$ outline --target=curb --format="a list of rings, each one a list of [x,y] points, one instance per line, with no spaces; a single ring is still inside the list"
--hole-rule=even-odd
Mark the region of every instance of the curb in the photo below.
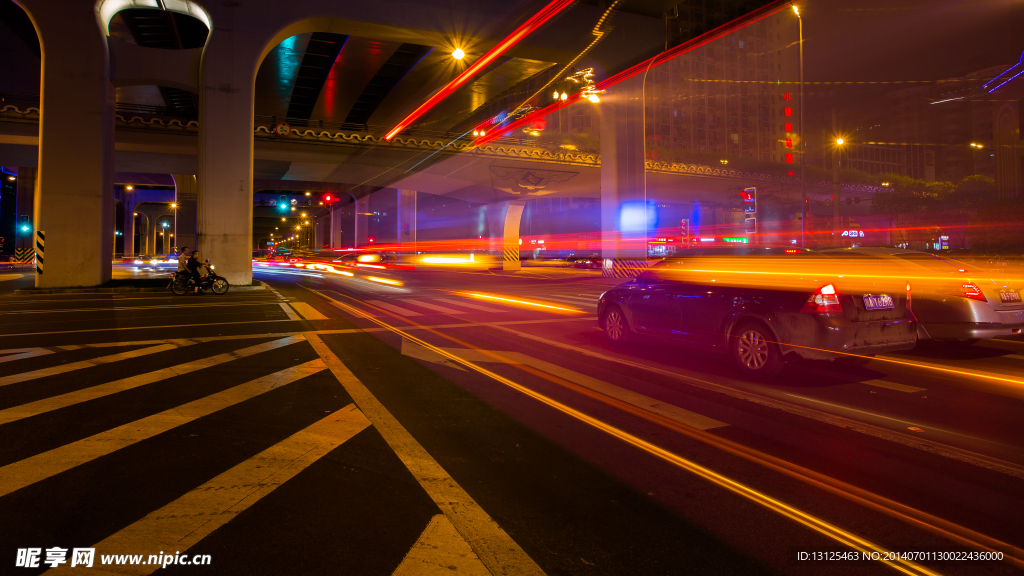
[[[172,294],[169,289],[165,288],[151,287],[135,287],[128,286],[124,287],[111,287],[105,288],[101,287],[91,288],[66,288],[38,289],[32,288],[16,289],[13,293],[17,295],[70,294],[90,293],[109,294],[146,292],[147,293],[167,292]],[[252,286],[230,286],[228,293],[235,291],[244,291],[267,290],[266,285],[261,282],[260,285]]]

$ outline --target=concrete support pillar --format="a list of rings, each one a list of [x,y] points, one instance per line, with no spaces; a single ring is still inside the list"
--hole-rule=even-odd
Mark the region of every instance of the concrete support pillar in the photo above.
[[[354,219],[355,241],[354,247],[363,247],[370,243],[368,241],[369,236],[368,232],[369,196],[369,194],[358,199],[354,207]]]
[[[402,253],[406,254],[408,259],[416,255],[417,249],[417,191],[397,189],[397,216],[396,245],[399,247],[397,251],[399,259],[402,259]]]
[[[111,83],[107,39],[103,32],[94,0],[18,0],[34,23],[42,51],[38,177],[36,186],[33,223],[36,231],[45,231],[45,266],[37,265],[36,286],[40,288],[100,285],[110,280],[113,236],[113,193],[114,89]]]
[[[252,280],[251,250],[252,246],[253,192],[252,182],[254,114],[254,78],[267,41],[259,31],[247,30],[250,18],[258,18],[251,6],[243,2],[204,3],[208,9],[215,26],[203,51],[200,85],[197,244],[204,258],[210,258],[216,266],[218,274],[224,276],[231,284],[248,285]]]
[[[150,245],[148,241],[148,236],[150,225],[150,219],[144,214],[140,212],[138,217],[139,225],[139,247],[137,251],[140,254],[151,254]],[[136,206],[135,210],[138,210]]]
[[[601,174],[601,208],[602,254],[605,259],[646,260],[647,219],[645,174],[644,109],[642,85],[643,75],[616,85],[600,98]]]
[[[520,256],[520,226],[523,212],[526,204],[526,200],[513,200],[488,205],[484,207],[488,225],[490,249],[492,255],[497,257],[500,264],[495,263],[494,268],[510,271],[517,271],[521,269]]]
[[[128,196],[125,202],[124,225],[124,233],[125,237],[124,248],[125,257],[128,258],[135,255],[137,246],[135,245],[134,236],[136,232],[135,221],[136,223],[136,216],[134,216],[136,206],[132,198]]]
[[[196,179],[195,175],[179,174],[172,174],[175,184],[175,200],[174,239],[173,246],[180,247],[187,246],[191,250],[196,249],[197,196],[196,185]]]

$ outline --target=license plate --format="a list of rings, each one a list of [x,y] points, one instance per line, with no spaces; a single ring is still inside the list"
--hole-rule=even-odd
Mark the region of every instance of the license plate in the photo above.
[[[894,299],[889,295],[882,294],[884,295],[866,295],[863,297],[866,310],[875,310],[890,309],[894,308]]]
[[[1021,302],[1021,296],[1019,292],[1015,291],[1001,291],[1000,294],[1001,301],[1005,303],[1010,302]]]

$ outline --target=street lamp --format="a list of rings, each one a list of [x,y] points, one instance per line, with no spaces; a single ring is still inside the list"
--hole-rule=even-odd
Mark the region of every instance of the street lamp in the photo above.
[[[465,52],[460,48],[456,48],[452,53],[452,57],[457,60],[462,60],[465,56]]]
[[[837,241],[839,237],[838,233],[840,225],[839,204],[840,204],[839,187],[840,166],[839,162],[840,154],[840,150],[844,143],[843,137],[836,137],[833,149],[832,161],[833,173],[832,177],[833,199],[833,232]],[[833,129],[836,129],[835,111],[833,108]]]

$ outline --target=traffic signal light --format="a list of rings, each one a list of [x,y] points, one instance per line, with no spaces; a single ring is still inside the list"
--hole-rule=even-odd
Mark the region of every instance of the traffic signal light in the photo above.
[[[744,189],[741,193],[745,207],[745,215],[746,233],[751,234],[756,234],[757,230],[757,209],[756,204],[757,200],[755,187]]]

